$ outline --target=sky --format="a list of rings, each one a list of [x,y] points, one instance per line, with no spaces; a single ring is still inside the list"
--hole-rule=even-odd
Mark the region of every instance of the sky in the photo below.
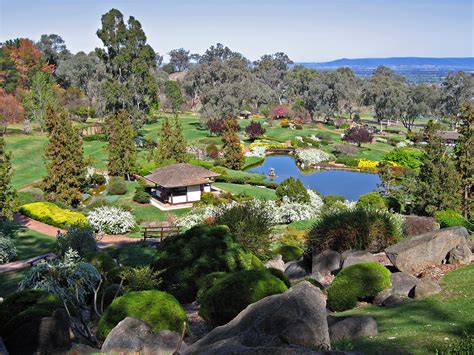
[[[210,45],[221,43],[253,60],[266,53],[285,52],[295,62],[314,61],[325,61],[344,58],[420,56],[427,57],[474,57],[474,0],[154,0],[0,0],[0,42],[17,37],[27,37],[37,41],[42,34],[59,34],[72,52],[90,51],[102,44],[95,34],[100,25],[101,16],[113,7],[119,9],[126,17],[133,16],[141,22],[149,43],[159,54],[165,54],[172,49],[183,47],[194,53],[203,53]]]

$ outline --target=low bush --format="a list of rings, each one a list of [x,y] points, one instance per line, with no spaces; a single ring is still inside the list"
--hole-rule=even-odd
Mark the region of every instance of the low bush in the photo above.
[[[284,262],[286,263],[290,261],[293,261],[298,260],[303,256],[304,250],[296,246],[288,245],[283,245],[273,250],[273,254],[276,255],[280,254],[282,257]]]
[[[63,209],[52,203],[48,202],[36,202],[21,206],[20,211],[23,214],[31,218],[47,224],[61,228],[66,228],[69,226],[89,226],[86,217],[81,213]]]
[[[15,258],[17,254],[17,249],[16,249],[14,241],[10,238],[3,236],[0,232],[0,264],[8,263],[9,262]]]
[[[95,135],[83,136],[82,139],[84,142],[96,141],[107,142],[107,136],[104,134],[97,134]]]
[[[353,156],[358,154],[359,150],[359,148],[355,146],[346,144],[338,144],[334,146],[334,153],[339,154],[345,156]]]
[[[98,324],[97,335],[98,339],[105,339],[109,332],[121,321],[127,317],[132,317],[146,322],[152,329],[155,333],[161,330],[169,330],[177,332],[181,332],[183,326],[183,322],[187,322],[187,318],[183,309],[176,299],[171,295],[165,292],[148,290],[150,291],[130,292],[115,299],[105,311]]]
[[[25,290],[21,291],[17,291],[6,298],[0,305],[0,335],[5,336],[13,331],[22,324],[30,320],[50,316],[54,310],[64,307],[63,306],[62,302],[55,296],[47,292],[39,290]]]
[[[96,173],[94,173],[87,179],[87,183],[92,186],[94,186],[105,185],[107,181],[104,175]]]
[[[453,227],[458,226],[463,226],[467,229],[470,230],[474,229],[474,225],[464,218],[459,212],[451,210],[446,210],[442,211],[438,211],[434,213],[434,216],[440,225],[441,228]]]
[[[403,223],[403,234],[408,237],[412,236],[419,235],[430,232],[439,228],[441,226],[437,222],[435,218],[431,217],[411,216],[405,216]]]
[[[424,154],[422,150],[420,150],[415,148],[403,147],[401,148],[397,148],[385,154],[383,160],[390,161],[396,163],[401,166],[406,167],[413,169],[416,169],[420,167],[422,163],[422,159]]]
[[[246,270],[232,273],[218,280],[204,295],[201,300],[201,306],[199,313],[210,325],[215,326],[225,324],[231,320],[250,304],[268,296],[285,292],[288,288],[283,281],[277,277],[270,271],[265,269],[259,270]]]
[[[282,271],[278,269],[274,268],[267,268],[266,270],[270,272],[271,274],[279,279],[289,288],[291,287],[291,283],[289,277]]]
[[[334,161],[339,164],[343,164],[350,167],[357,167],[358,165],[359,159],[354,158],[345,156],[340,156]]]
[[[87,218],[88,221],[97,233],[114,234],[114,235],[127,233],[136,228],[136,222],[134,216],[129,212],[117,207],[111,206],[103,206],[95,209],[90,212]]]
[[[101,274],[108,273],[113,269],[114,269],[118,266],[117,265],[112,257],[108,254],[104,252],[92,252],[85,255],[84,259],[89,263],[95,267]]]
[[[356,206],[365,208],[386,209],[387,209],[387,207],[384,200],[381,195],[377,192],[370,192],[368,193],[363,195],[359,197],[359,199],[357,202]]]
[[[153,290],[157,288],[159,283],[159,274],[155,272],[148,266],[143,266],[145,267],[126,268],[120,273],[120,276],[124,282],[124,287],[123,285],[124,292]]]
[[[79,255],[83,257],[87,254],[96,250],[97,246],[94,230],[90,227],[84,227],[72,226],[67,229],[66,233],[60,233],[57,237],[58,252],[62,257],[70,249],[77,251]]]
[[[358,168],[362,170],[375,170],[378,168],[379,164],[379,162],[366,159],[361,159],[358,161],[357,168]]]
[[[401,224],[401,220],[391,213],[384,210],[379,210],[356,207],[355,209],[345,210],[333,210],[324,212],[320,220],[316,222],[309,234],[309,247],[315,252],[321,252],[328,249],[340,252],[353,249],[358,250],[366,250],[372,253],[377,253],[382,251],[387,247],[397,242],[402,237]]]
[[[150,194],[147,192],[145,187],[143,186],[138,186],[137,188],[136,186],[135,192],[133,197],[133,201],[134,201],[141,204],[145,204],[150,202]]]
[[[198,289],[198,280],[208,274],[219,271],[228,272],[251,269],[256,265],[254,260],[255,256],[246,250],[235,239],[227,226],[210,226],[200,225],[190,229],[180,236],[165,239],[158,248],[156,257],[152,264],[153,269],[160,272],[161,281],[160,288],[172,294],[182,303],[188,303],[195,300]]]
[[[390,279],[390,271],[382,265],[374,262],[364,262],[355,264],[341,270],[333,281],[328,290],[328,304],[333,311],[339,312],[354,308],[359,300],[366,300],[372,298],[380,291],[391,286]]]
[[[283,200],[285,198],[291,202],[306,203],[310,202],[310,198],[308,193],[302,182],[298,179],[294,179],[293,177],[289,177],[281,182],[279,186],[277,187],[276,191],[276,195],[279,200]]]
[[[260,186],[264,186],[271,189],[276,189],[279,185],[278,183],[269,181],[259,180],[248,179],[244,178],[227,176],[226,175],[222,175],[215,178],[215,182],[224,182],[244,185],[244,184]],[[214,171],[218,172],[215,168]]]
[[[110,195],[123,195],[127,193],[127,186],[125,180],[121,177],[112,177],[111,179],[110,177],[109,185],[107,189],[107,193]]]

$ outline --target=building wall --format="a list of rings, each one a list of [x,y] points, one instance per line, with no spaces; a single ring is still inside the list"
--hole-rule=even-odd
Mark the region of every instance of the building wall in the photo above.
[[[189,202],[200,201],[201,199],[201,190],[200,185],[193,185],[187,187],[187,197]]]

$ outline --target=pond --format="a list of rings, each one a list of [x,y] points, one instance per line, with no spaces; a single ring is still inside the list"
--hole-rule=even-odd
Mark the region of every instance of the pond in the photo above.
[[[280,182],[291,176],[302,181],[304,185],[308,188],[314,189],[323,195],[339,195],[350,201],[356,201],[362,195],[372,191],[376,190],[378,184],[381,182],[377,174],[359,172],[344,170],[321,170],[308,172],[304,172],[299,169],[293,157],[285,155],[272,155],[267,157],[262,165],[246,170],[251,173],[258,173],[268,175],[270,168],[275,169],[276,176],[273,181]]]

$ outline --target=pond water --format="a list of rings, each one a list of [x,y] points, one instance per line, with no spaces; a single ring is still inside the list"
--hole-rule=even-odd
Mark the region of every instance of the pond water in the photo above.
[[[381,182],[377,174],[359,172],[344,170],[321,170],[308,172],[304,172],[299,169],[293,157],[284,155],[272,155],[267,157],[262,165],[246,170],[251,173],[258,173],[268,175],[270,168],[275,169],[276,176],[273,181],[280,182],[291,176],[302,181],[304,185],[308,188],[314,189],[323,195],[337,195],[342,196],[348,200],[355,201],[362,195],[377,189],[377,185]]]

